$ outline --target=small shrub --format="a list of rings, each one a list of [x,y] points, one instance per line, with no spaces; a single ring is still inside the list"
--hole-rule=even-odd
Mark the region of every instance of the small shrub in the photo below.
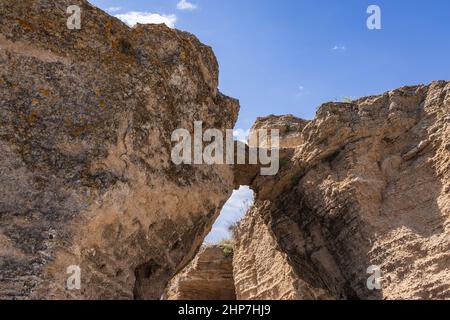
[[[229,255],[233,254],[234,250],[234,241],[230,240],[223,240],[219,245],[222,249],[225,255]]]
[[[289,165],[289,158],[281,158],[280,161],[280,168],[281,168],[285,167],[288,163]]]

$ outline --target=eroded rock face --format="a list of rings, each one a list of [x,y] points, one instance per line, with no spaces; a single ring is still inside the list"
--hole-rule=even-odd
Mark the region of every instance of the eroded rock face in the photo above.
[[[192,35],[159,25],[139,25],[132,29],[84,1],[78,0],[49,1],[45,0],[27,1],[1,0],[0,8],[0,298],[15,299],[50,299],[63,298],[86,299],[159,299],[169,279],[186,265],[199,249],[221,207],[231,194],[234,176],[227,166],[174,166],[171,161],[171,135],[174,129],[185,128],[192,131],[194,120],[203,121],[205,128],[232,129],[239,110],[238,102],[218,92],[218,66],[211,49],[203,45]],[[66,291],[67,268],[73,265],[81,267],[81,290]],[[81,30],[69,30],[66,25],[69,5],[81,6]]]
[[[299,145],[301,140],[301,132],[308,123],[308,121],[296,117],[292,115],[287,115],[281,116],[269,115],[271,116],[257,118],[256,123],[252,126],[251,131],[255,132],[255,136],[258,136],[258,130],[264,129],[265,130],[273,130],[275,129],[279,131],[279,139],[280,137],[279,146],[281,148],[293,148]],[[259,138],[254,141],[249,141],[249,147],[271,148],[269,137],[266,141]]]
[[[236,292],[237,300],[294,300],[317,299],[326,299],[327,297],[325,292],[319,288],[311,288],[298,277],[294,269],[290,264],[287,256],[279,247],[276,239],[271,233],[269,228],[264,222],[260,213],[264,209],[265,203],[260,203],[252,208],[241,222],[235,232],[235,247],[233,261]]]
[[[243,223],[241,239],[235,250],[236,262],[234,267],[237,281],[237,296],[262,298],[258,290],[265,287],[267,279],[275,283],[264,259],[271,259],[277,267],[289,266],[293,271],[295,281],[288,279],[288,284],[299,283],[297,295],[291,294],[292,298],[320,299],[324,298],[343,299],[427,299],[450,298],[450,82],[439,81],[426,86],[406,87],[377,96],[367,97],[348,103],[331,103],[323,105],[318,111],[316,118],[302,129],[296,145],[292,146],[293,156],[282,159],[282,168],[276,177],[257,177],[251,181],[256,197],[253,227],[247,227],[249,216]],[[368,290],[367,281],[370,276],[367,271],[370,266],[378,266],[381,272],[381,290]],[[264,293],[266,297],[281,297],[277,285],[271,294]],[[267,275],[248,280],[244,277],[247,272],[253,275]],[[248,261],[248,252],[255,252],[255,262]],[[266,242],[252,240],[265,234]],[[267,242],[272,253],[264,252]],[[247,271],[250,265],[255,271]]]
[[[216,245],[204,247],[187,267],[171,281],[167,290],[165,299],[169,300],[236,300],[233,276],[233,254],[225,252],[221,246]]]

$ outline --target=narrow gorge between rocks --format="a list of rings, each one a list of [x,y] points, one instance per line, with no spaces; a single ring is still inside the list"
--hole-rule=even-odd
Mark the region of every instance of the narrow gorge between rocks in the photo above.
[[[261,175],[262,164],[175,165],[172,160],[172,132],[183,127],[193,135],[196,121],[202,121],[204,128],[214,128],[223,133],[235,127],[241,106],[238,101],[219,92],[219,66],[213,51],[193,35],[164,25],[137,24],[133,29],[84,0],[32,1],[1,0],[0,9],[0,195],[0,299],[23,300],[41,299],[110,300],[315,300],[450,299],[450,81],[396,88],[383,94],[321,105],[313,120],[304,120],[291,115],[259,117],[252,130],[277,130],[280,134],[278,174]],[[254,203],[234,228],[231,243],[203,245],[232,191],[246,185],[254,192]],[[71,5],[82,7],[84,28],[74,32],[66,27],[66,8]],[[68,268],[75,266],[81,270],[82,285],[76,290],[67,290]],[[267,143],[235,142],[234,146],[249,158],[251,150],[266,150],[272,147]],[[380,270],[379,289],[368,286],[374,269]]]

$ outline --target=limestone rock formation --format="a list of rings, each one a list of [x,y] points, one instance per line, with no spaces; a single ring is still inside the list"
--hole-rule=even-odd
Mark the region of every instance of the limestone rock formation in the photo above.
[[[193,131],[194,121],[204,121],[204,128],[230,129],[234,127],[239,107],[238,102],[218,92],[218,64],[210,48],[203,45],[192,35],[160,25],[138,25],[132,29],[83,0],[35,1],[1,0],[0,8],[0,299],[53,299],[60,298],[83,299],[159,299],[169,279],[184,267],[195,255],[232,190],[233,174],[228,166],[175,166],[171,161],[171,135],[174,129],[183,128]],[[70,30],[67,26],[67,7],[77,4],[81,9],[81,30]],[[66,283],[69,276],[66,272],[70,266],[79,266],[81,270],[81,290],[67,290]]]
[[[0,8],[0,299],[160,299],[170,278],[183,270],[168,293],[168,297],[234,299],[230,258],[217,248],[206,249],[190,264],[233,188],[240,185],[250,185],[256,194],[256,205],[238,228],[233,270],[236,280],[237,298],[245,299],[450,299],[450,83],[443,81],[399,89],[347,103],[329,103],[320,107],[314,120],[306,121],[290,116],[259,118],[253,129],[274,128],[281,130],[280,172],[275,176],[259,176],[259,166],[175,166],[171,160],[171,135],[175,129],[184,128],[193,133],[194,121],[203,121],[204,128],[233,129],[240,104],[218,92],[218,64],[211,50],[190,34],[159,25],[140,25],[130,28],[83,0],[1,0]],[[75,5],[81,7],[81,30],[67,28],[67,7]],[[367,284],[376,284],[367,272],[380,269],[382,289],[370,288]],[[74,269],[80,271],[81,288],[66,287]]]
[[[256,123],[251,127],[251,132],[255,132],[255,136],[259,138],[254,141],[249,141],[249,147],[257,147],[266,148],[270,147],[268,141],[264,141],[258,137],[257,131],[263,129],[268,130],[272,130],[274,129],[279,130],[280,140],[279,148],[292,148],[298,146],[301,140],[301,132],[308,123],[308,121],[301,119],[297,118],[292,115],[278,116],[272,115],[270,116],[257,118]]]
[[[264,222],[260,213],[263,209],[263,203],[253,207],[239,224],[235,232],[236,240],[233,260],[236,294],[238,300],[298,300],[326,298],[326,293],[321,291],[320,289],[310,290],[297,275],[292,266],[288,263],[288,258],[285,253],[281,251],[276,240],[272,235],[269,228]]]
[[[233,276],[233,254],[225,252],[223,247],[216,245],[213,246],[207,246],[203,248],[186,268],[172,279],[168,287],[165,298],[168,300],[236,300]]]
[[[450,299],[450,82],[438,81],[431,84],[400,88],[378,96],[365,97],[349,103],[329,103],[320,107],[315,118],[302,128],[295,143],[289,145],[292,155],[281,159],[282,166],[278,175],[271,177],[250,177],[248,181],[256,195],[256,204],[250,216],[245,219],[238,231],[234,270],[238,297],[255,298],[287,297],[306,299]],[[377,291],[374,271],[379,267],[381,289]],[[276,280],[273,270],[283,270],[288,272]],[[269,293],[271,283],[275,288]]]

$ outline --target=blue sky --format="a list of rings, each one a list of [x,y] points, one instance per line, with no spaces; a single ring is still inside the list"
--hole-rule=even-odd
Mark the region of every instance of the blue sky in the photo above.
[[[249,129],[257,117],[272,114],[291,114],[308,119],[312,119],[318,107],[325,102],[351,97],[355,98],[380,93],[402,86],[450,79],[450,0],[414,0],[280,0],[185,0],[177,7],[181,0],[91,0],[93,4],[114,14],[125,14],[134,11],[153,15],[152,19],[164,19],[177,28],[195,34],[200,40],[213,48],[220,65],[220,88],[223,93],[239,99],[241,103],[241,112],[236,128]],[[381,9],[382,30],[369,30],[366,25],[368,5],[378,5]],[[240,192],[230,200],[234,205],[242,201]],[[248,190],[242,194],[250,195]],[[215,228],[223,227],[223,223]]]

